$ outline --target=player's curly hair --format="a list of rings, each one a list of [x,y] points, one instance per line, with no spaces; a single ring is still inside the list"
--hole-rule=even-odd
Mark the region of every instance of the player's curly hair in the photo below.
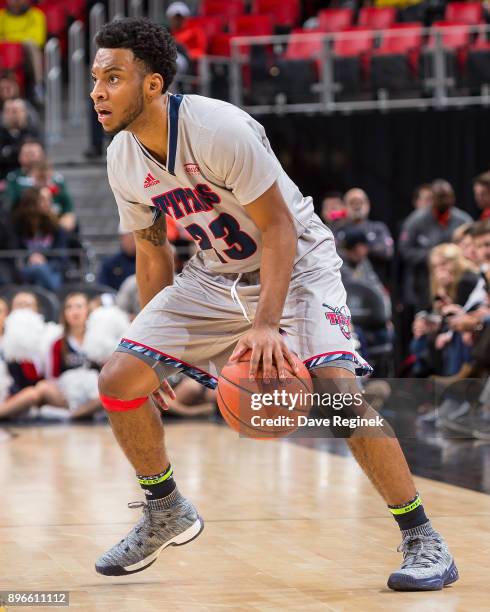
[[[176,74],[176,66],[177,54],[175,42],[167,29],[145,18],[125,18],[115,20],[104,25],[95,36],[95,42],[98,48],[121,48],[130,49],[136,58],[142,62],[147,73],[158,73],[164,78],[164,85],[162,93],[166,92]]]

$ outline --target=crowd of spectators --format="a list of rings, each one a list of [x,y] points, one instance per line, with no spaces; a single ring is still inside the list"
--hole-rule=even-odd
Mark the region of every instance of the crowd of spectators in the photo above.
[[[30,0],[6,0],[5,5],[0,11],[0,40],[9,43],[20,43],[23,47],[24,54],[23,77],[25,81],[26,96],[36,104],[42,106],[44,99],[43,74],[43,48],[47,39],[47,21],[44,12],[34,5],[35,3]]]
[[[61,287],[69,270],[77,266],[78,262],[67,257],[63,250],[80,248],[77,223],[71,196],[62,176],[52,170],[44,148],[44,127],[41,118],[44,101],[43,78],[43,50],[48,34],[46,14],[30,0],[6,0],[0,11],[0,42],[11,65],[5,65],[2,58],[0,77],[0,284],[31,283],[49,290],[56,290]]]
[[[397,240],[393,241],[389,229],[383,224],[369,219],[369,197],[360,188],[351,189],[344,195],[338,192],[327,192],[321,207],[321,217],[334,233],[344,263],[341,272],[353,305],[353,329],[360,351],[366,359],[373,361],[372,347],[392,342],[402,353],[397,365],[391,369],[390,375],[430,378],[442,388],[475,378],[484,382],[490,373],[490,172],[486,171],[473,179],[474,198],[479,211],[477,220],[457,207],[455,191],[447,180],[437,179],[414,190],[413,203],[414,210],[402,223]],[[447,391],[442,407],[434,406],[422,419],[435,421],[437,425],[467,435],[490,439],[490,386],[473,404],[461,400],[457,393]],[[378,295],[378,304],[384,303],[386,325],[380,326],[375,301],[369,298],[374,292]],[[404,341],[404,328],[408,326],[410,332],[408,341]],[[375,375],[386,376],[386,372],[375,368]],[[392,265],[379,268],[380,263]],[[467,407],[461,414],[461,404]]]
[[[17,288],[10,296],[0,296],[0,421],[15,418],[31,422],[39,420],[75,420],[88,417],[105,418],[98,397],[98,373],[139,308],[138,303],[128,312],[123,307],[126,296],[114,293],[98,294],[91,298],[88,293],[78,290],[68,291],[60,306],[59,324],[47,322],[40,301],[41,294],[34,288]],[[178,373],[170,380],[176,392],[176,399],[164,397],[169,415],[182,416],[210,416],[216,409],[214,392]],[[136,287],[133,274],[126,279],[133,282],[135,295]]]
[[[0,261],[0,280],[4,283],[26,282],[35,284],[50,290],[58,290],[65,280],[68,270],[78,265],[78,260],[73,260],[61,251],[81,247],[72,197],[62,175],[52,171],[42,143],[34,134],[21,131],[8,133],[11,143],[0,150],[1,162],[4,162],[0,183],[1,238],[0,255],[4,255]],[[22,256],[10,257],[8,251],[19,250],[24,252]],[[5,102],[3,115],[8,104],[23,102],[19,99]],[[0,128],[0,140],[7,129],[3,124]],[[7,151],[9,160],[7,164]]]

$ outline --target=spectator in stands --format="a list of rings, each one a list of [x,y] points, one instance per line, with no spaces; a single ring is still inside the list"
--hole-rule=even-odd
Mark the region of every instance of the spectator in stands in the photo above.
[[[39,304],[36,295],[30,291],[22,290],[14,294],[11,300],[10,310],[13,311],[19,309],[26,309],[31,310],[34,312],[39,312]]]
[[[388,228],[383,222],[369,220],[370,208],[370,202],[366,192],[359,188],[352,188],[344,196],[344,200],[347,212],[347,217],[345,222],[338,230],[335,234],[337,241],[341,244],[345,237],[347,231],[352,228],[356,228],[362,230],[367,237],[369,250],[369,257],[378,275],[384,280],[388,276],[387,263],[392,260],[394,252],[394,243],[390,232]]]
[[[207,40],[205,32],[200,27],[185,28],[185,19],[190,16],[190,8],[183,2],[172,2],[167,9],[166,16],[169,28],[177,44],[177,74],[184,74],[188,72],[190,67],[190,60],[203,56],[206,52]]]
[[[341,269],[342,276],[347,280],[360,280],[384,293],[383,286],[372,265],[369,259],[369,241],[365,233],[362,229],[354,227],[349,227],[343,234],[343,239],[339,246],[340,253],[343,261],[343,265]]]
[[[473,234],[474,224],[470,223],[467,223],[460,226],[454,230],[452,238],[453,243],[460,247],[463,256],[477,272],[478,268],[478,260],[475,248]]]
[[[128,314],[131,320],[133,320],[139,312],[141,308],[136,279],[136,275],[131,275],[124,280],[119,289],[116,298],[116,305]]]
[[[414,191],[412,199],[413,208],[417,210],[421,209],[425,209],[431,207],[433,203],[433,194],[432,189],[430,184],[425,183],[418,186]]]
[[[490,281],[490,221],[473,223],[472,230],[472,234],[477,261],[480,266],[482,272],[488,275]]]
[[[25,102],[19,98],[5,101],[2,112],[2,124],[0,127],[0,179],[5,178],[10,171],[15,170],[18,166],[18,158],[20,149],[22,144],[25,139],[30,137],[38,140],[40,135],[37,129],[28,126],[28,117]]]
[[[429,300],[428,256],[431,249],[438,244],[451,241],[454,230],[461,225],[472,222],[471,217],[465,212],[455,207],[455,195],[452,187],[446,180],[438,179],[432,183],[433,200],[432,207],[414,211],[404,222],[400,236],[399,245],[400,254],[406,266],[405,279],[403,286],[403,300],[405,304],[413,305],[418,310],[426,310]]]
[[[482,325],[486,320],[488,316],[488,311],[490,284],[490,221],[481,221],[474,224],[472,228],[472,233],[477,261],[480,267],[479,279],[473,290],[466,301],[463,306],[452,308],[448,307],[444,309],[444,314],[450,317],[449,322],[449,326],[452,330],[460,332],[471,332]]]
[[[343,198],[343,194],[338,191],[332,191],[326,193],[322,201],[322,203],[320,215],[325,224],[331,228],[334,233],[346,222],[347,214],[347,210]]]
[[[0,109],[1,111],[6,100],[20,98],[24,98],[21,94],[19,84],[14,73],[10,71],[6,71],[0,77]],[[39,129],[41,125],[41,120],[38,112],[31,102],[27,100],[24,100],[28,114],[29,120],[29,125]]]
[[[356,227],[350,227],[345,233],[339,252],[343,260],[341,271],[342,279],[348,286],[351,281],[358,281],[378,293],[384,304],[384,319],[388,322],[385,326],[375,330],[365,329],[355,325],[355,331],[361,345],[360,350],[363,357],[368,358],[373,347],[383,345],[391,341],[392,333],[391,316],[391,301],[380,279],[376,273],[369,259],[369,241],[364,231]]]
[[[464,346],[461,335],[452,333],[447,315],[455,308],[459,309],[466,303],[478,280],[477,276],[457,245],[449,243],[443,243],[433,248],[429,255],[430,298],[431,302],[428,310],[417,313],[413,326],[414,340],[412,344],[412,351],[416,358],[414,374],[418,376],[426,376],[430,374],[451,375],[456,373],[469,358],[469,350]]]
[[[43,99],[43,91],[42,87],[43,77],[43,59],[42,50],[45,44],[47,36],[47,27],[45,14],[38,8],[33,6],[31,0],[6,0],[6,7],[0,11],[0,39],[9,42],[19,42],[23,44],[28,61],[28,65],[31,79],[34,83],[33,98],[36,103],[41,103]]]
[[[33,186],[32,180],[28,175],[34,163],[44,161],[45,159],[45,152],[43,146],[38,140],[31,138],[26,138],[21,145],[18,157],[18,167],[7,175],[6,198],[10,209],[14,208],[18,202],[23,189]]]
[[[166,12],[166,16],[170,30],[177,44],[184,48],[186,53],[191,60],[195,60],[205,55],[207,47],[207,37],[205,31],[199,26],[191,26],[186,25],[186,20],[190,15],[190,10],[186,4],[182,2],[172,2],[169,6]]]
[[[473,179],[473,191],[476,204],[481,211],[480,220],[485,220],[490,218],[490,170],[480,174]]]
[[[44,404],[69,409],[71,418],[77,418],[91,414],[100,408],[97,390],[97,372],[89,368],[89,363],[81,348],[84,339],[87,320],[89,314],[87,297],[81,293],[72,293],[67,296],[64,301],[61,320],[63,329],[62,336],[53,342],[49,350],[48,363],[46,367],[46,379],[24,389],[9,398],[0,405],[0,418],[8,418],[19,414],[34,406],[40,407]],[[77,377],[80,384],[76,385]],[[79,391],[83,386],[83,392]]]
[[[62,283],[64,271],[67,265],[66,257],[58,254],[50,256],[49,249],[66,249],[67,241],[67,236],[65,231],[60,225],[55,215],[43,208],[43,195],[41,189],[34,187],[25,190],[17,207],[12,215],[13,226],[18,248],[28,250],[29,254],[26,262],[20,272],[25,282],[36,284],[53,291],[59,289]]]
[[[444,243],[434,247],[431,251],[429,258],[431,304],[432,310],[443,313],[444,307],[449,304],[455,304],[464,305],[476,284],[478,279],[478,274],[473,265],[464,255],[460,247],[452,243]]]
[[[120,244],[120,251],[114,255],[107,257],[102,263],[97,279],[99,283],[109,286],[118,291],[125,278],[135,274],[136,248],[133,233],[129,232],[121,231],[119,236]]]
[[[52,202],[51,209],[57,216],[60,226],[68,232],[72,232],[75,230],[77,221],[74,212],[73,200],[62,175],[58,173],[54,173],[50,164],[45,159],[32,164],[27,176],[31,185],[40,189],[43,196],[48,190]],[[21,192],[18,196],[20,199]]]
[[[9,373],[13,381],[11,392],[16,392],[22,389],[38,382],[42,378],[40,366],[35,364],[31,361],[9,361],[7,364]],[[33,292],[25,290],[20,290],[11,297],[10,304],[10,313],[20,309],[26,309],[38,313],[40,309],[37,297]]]

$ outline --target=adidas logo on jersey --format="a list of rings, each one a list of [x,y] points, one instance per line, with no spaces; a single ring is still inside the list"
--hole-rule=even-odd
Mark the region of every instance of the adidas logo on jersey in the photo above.
[[[144,187],[145,189],[150,188],[159,184],[160,184],[160,181],[154,177],[151,173],[148,173],[145,179],[144,183]]]
[[[198,165],[194,163],[188,163],[184,164],[185,173],[193,174],[195,175],[200,174],[200,169]]]

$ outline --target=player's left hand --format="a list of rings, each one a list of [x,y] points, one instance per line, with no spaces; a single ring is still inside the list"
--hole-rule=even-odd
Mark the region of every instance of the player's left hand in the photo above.
[[[280,380],[286,379],[287,375],[285,367],[285,358],[289,363],[294,373],[298,370],[293,356],[286,345],[283,338],[276,327],[265,326],[261,326],[252,329],[245,333],[238,342],[230,358],[230,362],[235,362],[250,349],[252,352],[250,362],[249,378],[256,378],[261,362],[262,364],[262,377],[267,384],[273,376],[275,378],[273,366],[275,366]]]
[[[156,406],[160,409],[164,411],[169,409],[166,398],[167,395],[171,399],[176,400],[176,395],[173,389],[167,380],[164,380],[159,388],[151,394],[151,397]]]

